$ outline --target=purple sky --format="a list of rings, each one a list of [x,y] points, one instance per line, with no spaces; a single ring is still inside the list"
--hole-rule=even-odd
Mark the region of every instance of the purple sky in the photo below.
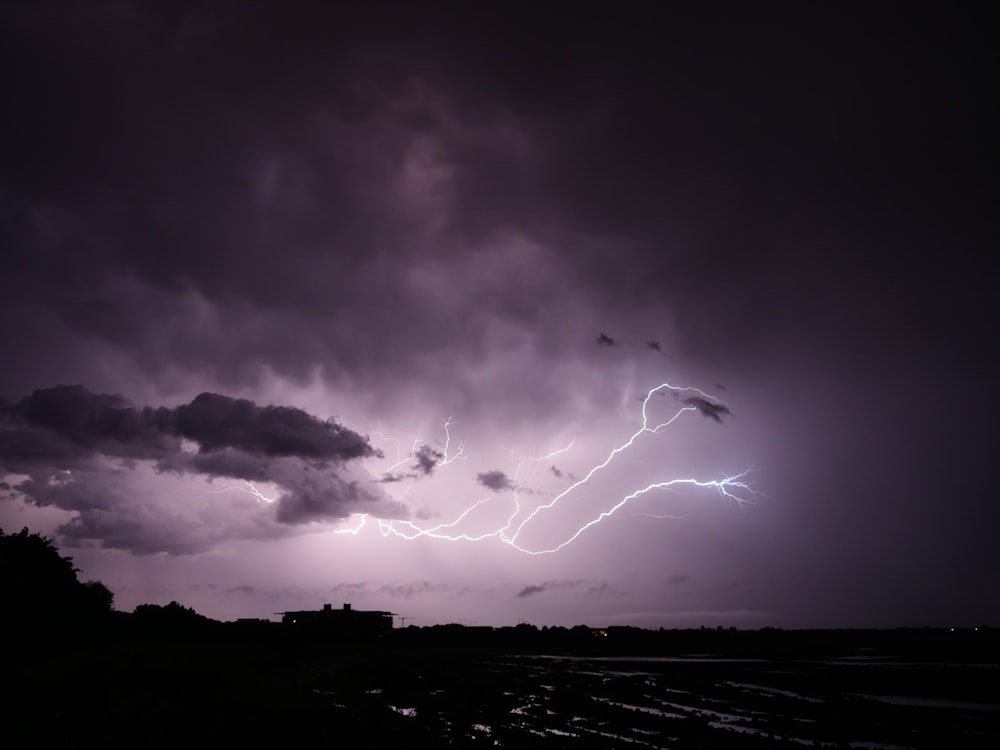
[[[572,3],[399,4],[353,9],[259,3],[7,2],[0,11],[0,57],[5,74],[0,206],[3,288],[0,305],[0,527],[48,533],[83,572],[113,589],[119,609],[174,600],[222,620],[332,604],[394,611],[416,622],[833,627],[1000,623],[1000,516],[994,486],[997,359],[994,275],[984,259],[1000,248],[996,212],[997,53],[990,20],[969,9],[773,9],[612,4],[585,12]],[[657,486],[678,479],[742,484]]]

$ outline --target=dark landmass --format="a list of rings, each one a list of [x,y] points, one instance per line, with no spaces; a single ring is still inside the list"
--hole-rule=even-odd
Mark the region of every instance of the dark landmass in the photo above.
[[[277,624],[203,622],[173,606],[110,619],[106,630],[67,631],[59,638],[6,639],[1,705],[17,725],[42,731],[45,740],[68,748],[92,744],[165,746],[187,741],[261,744],[324,739],[354,747],[363,742],[405,740],[421,746],[564,747],[783,747],[993,747],[1000,730],[1000,634],[997,630],[791,631],[639,631],[628,627],[601,635],[526,626],[488,631],[451,626],[401,629],[379,642],[294,637]]]
[[[78,582],[69,558],[61,558],[48,540],[26,533],[0,536],[0,631],[3,647],[0,699],[7,726],[50,746],[175,746],[182,742],[262,745],[317,740],[354,748],[362,743],[404,741],[423,747],[691,748],[816,747],[993,748],[1000,733],[1000,632],[997,628],[791,631],[771,628],[749,631],[730,629],[647,630],[627,627],[408,627],[380,633],[300,631],[290,625],[258,620],[221,623],[178,604],[140,606],[132,613],[116,612],[103,585]]]

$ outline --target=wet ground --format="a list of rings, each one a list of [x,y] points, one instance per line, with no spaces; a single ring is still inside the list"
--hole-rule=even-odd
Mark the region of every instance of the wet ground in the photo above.
[[[1000,669],[997,665],[911,661],[863,653],[811,659],[744,659],[707,654],[678,657],[590,657],[546,655],[471,656],[442,653],[397,658],[385,661],[342,664],[312,681],[310,689],[329,702],[329,708],[353,733],[415,738],[434,746],[611,748],[628,747],[682,748],[819,747],[884,748],[992,748],[1000,746]]]
[[[835,748],[1000,748],[1000,633],[968,633],[959,639],[946,632],[810,632],[653,634],[636,631],[604,639],[556,640],[534,631],[515,643],[492,631],[483,634],[459,630],[399,632],[382,644],[344,644],[333,640],[292,642],[272,634],[249,638],[227,629],[211,637],[105,637],[5,641],[0,701],[4,723],[46,746],[77,747],[279,746],[308,744],[339,747],[676,748],[828,747]]]

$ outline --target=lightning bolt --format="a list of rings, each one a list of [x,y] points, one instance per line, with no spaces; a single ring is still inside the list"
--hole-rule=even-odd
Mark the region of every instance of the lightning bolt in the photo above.
[[[353,528],[343,528],[334,530],[333,533],[337,535],[349,534],[355,537],[367,523],[368,515],[366,514],[358,514],[359,519],[357,525]]]
[[[611,508],[585,524],[558,546],[548,549],[532,551],[524,549],[516,544],[513,537],[509,540],[505,540],[520,551],[535,555],[556,552],[564,548],[574,541],[585,531],[611,515],[624,506],[630,501],[656,489],[663,489],[683,484],[692,485],[699,487],[714,487],[718,492],[742,505],[747,500],[735,493],[739,490],[753,491],[749,484],[741,480],[749,473],[749,469],[736,475],[719,480],[700,481],[696,479],[677,479],[651,484],[644,488],[636,491],[625,496]]]
[[[503,515],[498,524],[478,533],[463,530],[463,526],[488,504],[503,501],[494,494],[475,500],[452,520],[428,526],[406,519],[373,518],[382,537],[394,537],[411,542],[422,537],[451,542],[481,542],[493,539],[527,555],[542,555],[555,553],[570,545],[591,528],[606,520],[637,499],[656,492],[677,492],[680,488],[714,489],[718,495],[742,508],[755,502],[760,495],[748,481],[751,468],[717,479],[680,477],[656,481],[626,494],[611,498],[601,511],[585,522],[572,528],[561,542],[553,546],[534,548],[521,542],[520,537],[542,516],[553,513],[560,504],[571,503],[574,495],[617,462],[628,460],[622,457],[644,437],[658,435],[670,427],[687,412],[700,411],[718,421],[720,414],[729,413],[725,403],[697,388],[662,383],[648,391],[642,401],[641,422],[628,439],[611,449],[602,461],[593,466],[578,480],[570,473],[571,484],[546,502],[527,512],[522,503],[523,483],[539,465],[571,451],[573,443],[539,457],[519,459],[507,487],[511,492],[511,510]],[[399,474],[394,473],[409,461],[427,457],[421,455],[422,437],[414,438],[405,456],[399,440],[374,430],[374,435],[395,445],[395,462],[381,472],[385,480],[408,480],[406,487],[394,500],[400,500],[409,493],[419,479],[419,468]],[[444,438],[442,451],[434,450],[434,467],[446,467],[461,459],[466,459],[465,441],[453,446],[452,427],[460,423],[450,417],[442,423]],[[652,397],[667,391],[684,396],[674,414],[655,423],[649,415]],[[267,504],[274,504],[277,499],[264,494],[252,481],[243,480],[241,484],[229,485],[215,489],[189,488],[211,493],[244,492]],[[333,534],[358,536],[369,520],[368,514],[353,514],[353,525],[333,530]],[[627,514],[660,519],[681,519],[687,515],[637,513]]]
[[[686,412],[701,410],[716,419],[721,411],[728,411],[723,402],[699,389],[664,383],[648,391],[643,401],[641,425],[626,441],[611,450],[604,460],[592,467],[581,479],[577,480],[546,503],[540,505],[517,521],[523,513],[517,485],[523,467],[546,461],[570,450],[572,444],[539,458],[521,460],[512,480],[513,510],[501,527],[475,535],[459,531],[458,527],[478,509],[496,498],[491,496],[477,501],[461,512],[455,520],[425,528],[411,521],[378,519],[378,526],[383,537],[393,536],[408,540],[424,537],[454,542],[461,541],[477,542],[493,538],[529,556],[555,553],[576,541],[583,533],[611,516],[634,500],[655,491],[670,491],[685,486],[703,489],[715,489],[718,494],[741,507],[754,503],[759,495],[747,480],[751,468],[719,479],[676,478],[655,482],[622,496],[595,517],[578,527],[558,545],[547,548],[533,549],[521,545],[517,540],[523,531],[541,514],[568,500],[576,491],[585,486],[599,473],[605,470],[644,436],[659,434],[675,423]],[[653,395],[670,390],[676,395],[691,394],[671,417],[655,424],[651,423],[648,409]],[[446,431],[445,456],[438,465],[446,465],[464,455],[464,443],[449,460],[447,452],[451,437],[449,427],[455,423],[450,417],[444,425]]]
[[[241,489],[244,491],[261,500],[268,503],[274,503],[275,499],[263,495],[257,488],[252,481],[245,480],[246,487]]]
[[[431,445],[420,437],[414,438],[409,450],[405,456],[401,453],[399,440],[386,434],[379,430],[373,430],[372,434],[384,441],[393,443],[395,447],[396,461],[380,472],[384,480],[397,481],[402,478],[412,479],[415,475],[411,473],[395,474],[396,470],[411,460],[420,458],[420,449],[422,445]],[[442,424],[445,434],[443,449],[439,452],[431,449],[440,456],[433,464],[434,468],[450,465],[457,460],[469,458],[465,451],[465,441],[459,443],[454,453],[450,455],[452,437],[450,428],[459,423],[450,417]],[[397,499],[406,494],[412,486],[412,481],[405,492],[395,498]]]
[[[404,458],[400,452],[400,441],[377,430],[373,430],[373,434],[380,439],[395,444],[396,461],[391,465],[382,471],[383,476],[391,475],[394,471],[415,456],[421,442],[421,438],[415,438],[409,451]]]
[[[451,439],[450,427],[458,423],[450,417],[443,424],[446,436],[443,452],[443,458],[438,462],[437,466],[446,466],[458,459],[464,459],[468,457],[464,454],[465,442],[459,444],[456,452],[453,456],[449,457],[449,450]]]
[[[263,494],[255,485],[253,481],[243,480],[241,484],[229,484],[216,488],[212,488],[189,486],[180,489],[184,491],[194,491],[206,494],[219,494],[231,492],[240,492],[254,496],[256,498],[269,504],[273,504],[277,500]]]

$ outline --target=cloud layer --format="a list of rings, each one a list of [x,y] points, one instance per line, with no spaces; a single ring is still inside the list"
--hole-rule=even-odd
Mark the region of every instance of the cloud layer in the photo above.
[[[164,551],[193,551],[205,547],[204,535],[195,533],[187,544],[183,539],[162,540],[165,532],[157,528],[170,513],[164,508],[145,524],[130,506],[139,502],[127,496],[128,476],[141,461],[147,470],[214,479],[244,480],[243,490],[257,501],[243,504],[260,525],[255,531],[244,528],[245,519],[231,520],[215,512],[213,538],[248,534],[255,536],[281,535],[280,528],[267,528],[266,517],[253,503],[265,500],[253,483],[269,483],[281,489],[274,506],[273,521],[288,525],[343,518],[358,512],[374,512],[389,518],[406,514],[402,506],[387,500],[365,474],[350,467],[362,459],[380,455],[365,438],[330,419],[322,421],[300,409],[280,406],[259,406],[251,401],[204,392],[189,403],[171,408],[133,407],[119,394],[96,394],[79,385],[36,390],[29,396],[0,409],[0,472],[28,476],[13,487],[38,506],[51,505],[78,515],[60,531],[68,537],[141,552]]]

